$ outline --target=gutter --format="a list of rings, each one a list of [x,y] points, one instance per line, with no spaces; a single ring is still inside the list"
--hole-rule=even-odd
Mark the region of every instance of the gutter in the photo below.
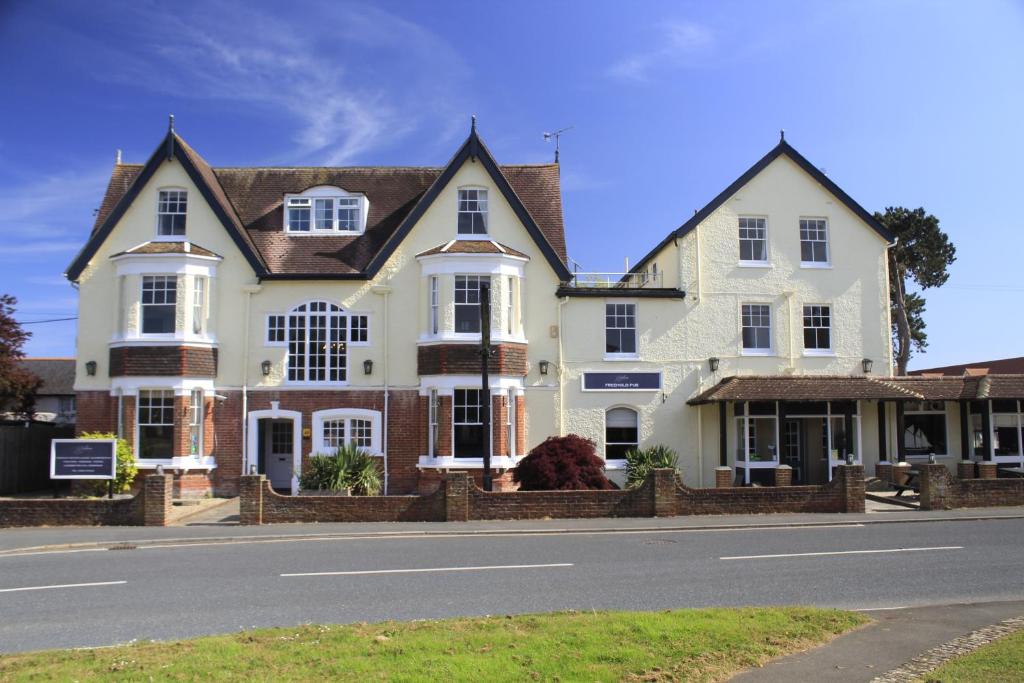
[[[384,495],[388,495],[389,485],[388,451],[389,417],[389,354],[388,350],[389,308],[389,296],[392,290],[391,286],[377,285],[370,288],[373,293],[382,296],[384,301],[383,342],[383,363],[384,402],[382,434],[383,467],[384,471]]]

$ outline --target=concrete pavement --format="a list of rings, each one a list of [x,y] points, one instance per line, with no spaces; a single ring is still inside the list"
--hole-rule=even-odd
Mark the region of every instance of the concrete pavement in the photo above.
[[[618,520],[616,529],[602,525],[599,520],[461,525],[462,533],[451,533],[452,525],[407,525],[397,534],[381,534],[376,524],[362,537],[352,533],[280,538],[280,527],[240,529],[250,537],[194,544],[139,545],[136,550],[113,551],[98,547],[63,552],[0,555],[0,652],[61,647],[109,645],[136,639],[167,639],[230,632],[252,627],[534,612],[573,609],[660,609],[684,607],[807,604],[857,609],[1024,600],[1019,571],[1024,561],[1024,523],[1018,518],[967,521],[963,515],[944,521],[862,523],[849,514],[841,516],[847,523],[828,526],[783,526],[779,517],[759,518],[760,526],[723,528],[678,525],[682,520]],[[186,529],[144,530],[180,534]],[[434,526],[433,533],[409,531]],[[556,524],[577,533],[556,532]]]

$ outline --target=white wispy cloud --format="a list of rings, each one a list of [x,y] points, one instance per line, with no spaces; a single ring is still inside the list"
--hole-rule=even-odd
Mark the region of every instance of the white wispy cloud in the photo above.
[[[648,81],[655,71],[689,66],[697,63],[714,47],[715,37],[710,28],[697,23],[685,21],[672,21],[660,24],[658,37],[651,46],[621,59],[609,67],[606,74],[617,79],[636,82]]]
[[[469,72],[463,61],[448,44],[417,24],[374,7],[340,2],[307,3],[294,13],[283,6],[273,14],[233,0],[222,0],[196,6],[186,13],[173,6],[128,3],[121,8],[138,47],[129,56],[108,45],[103,48],[106,58],[94,68],[94,76],[173,96],[224,102],[270,114],[284,114],[295,123],[288,159],[328,165],[351,163],[370,150],[392,144],[432,119],[458,118],[459,88]]]
[[[92,210],[99,205],[110,174],[110,166],[106,167],[75,171],[64,170],[56,173],[34,176],[17,183],[8,183],[0,188],[0,204],[5,208],[0,214],[0,238],[5,239],[5,246],[0,255],[31,253],[30,246],[42,251],[65,251],[75,248],[51,240],[82,234],[82,226],[93,224]],[[24,242],[26,238],[33,241]]]

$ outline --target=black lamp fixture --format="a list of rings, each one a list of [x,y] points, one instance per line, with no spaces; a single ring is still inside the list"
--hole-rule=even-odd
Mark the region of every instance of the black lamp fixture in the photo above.
[[[709,368],[712,373],[717,372],[719,368],[720,359],[717,357],[710,357],[708,360]]]
[[[97,369],[97,362],[90,360],[85,363],[86,372],[88,376],[95,376]]]
[[[861,360],[862,365],[862,369],[864,374],[868,374],[871,372],[873,365],[873,359],[865,358]]]
[[[540,360],[538,363],[539,371],[541,375],[548,375],[550,364],[550,362],[546,360]]]
[[[269,376],[272,368],[272,362],[269,360],[264,360],[261,364],[261,369],[263,376]]]
[[[363,360],[364,375],[371,375],[373,370],[373,361],[370,359]]]

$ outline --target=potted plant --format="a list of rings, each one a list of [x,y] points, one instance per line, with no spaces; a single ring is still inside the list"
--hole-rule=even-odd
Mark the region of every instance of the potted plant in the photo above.
[[[379,495],[382,488],[381,477],[376,458],[366,450],[353,444],[340,445],[332,454],[317,454],[310,457],[300,477],[300,495],[332,495],[337,496],[360,495]]]

